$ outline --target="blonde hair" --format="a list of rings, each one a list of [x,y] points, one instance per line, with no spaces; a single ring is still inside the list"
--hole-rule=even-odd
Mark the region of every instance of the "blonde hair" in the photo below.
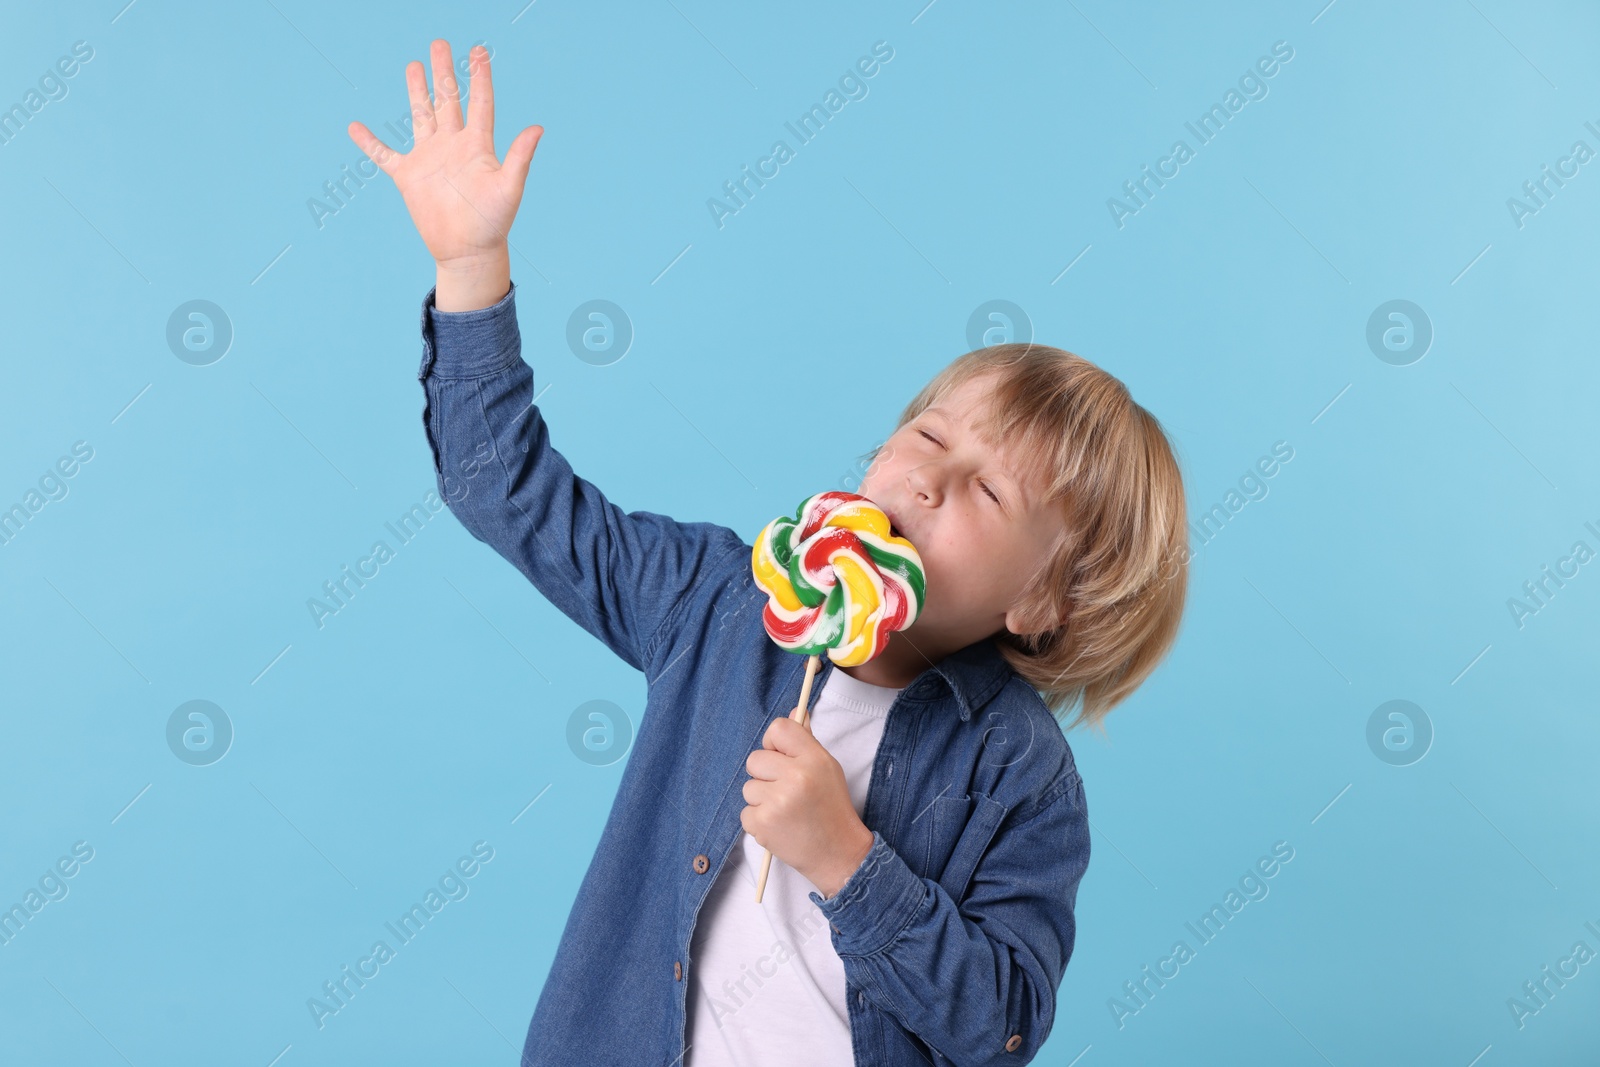
[[[1085,723],[1103,733],[1102,719],[1151,674],[1175,642],[1185,601],[1189,553],[1184,486],[1174,454],[1160,421],[1134,401],[1123,382],[1075,353],[1038,344],[1006,343],[972,351],[955,359],[917,394],[900,416],[897,430],[973,377],[995,374],[980,432],[986,440],[1030,459],[1046,505],[1060,508],[1062,532],[1019,606],[1025,619],[1066,620],[1056,628],[1021,636],[1003,629],[994,639],[1010,665],[1037,690],[1059,722],[1076,708],[1069,730]],[[882,446],[863,457],[875,459]]]

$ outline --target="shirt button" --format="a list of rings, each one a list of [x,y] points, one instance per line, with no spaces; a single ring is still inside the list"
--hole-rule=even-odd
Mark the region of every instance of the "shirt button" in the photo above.
[[[698,874],[702,874],[706,873],[709,867],[709,862],[708,857],[704,854],[697,854],[693,860],[693,870]]]
[[[681,961],[674,960],[674,969],[675,981],[682,981],[682,972]]]
[[[864,991],[858,991],[857,996],[857,1001],[859,1007],[865,1008],[865,1000]]]
[[[1021,1045],[1022,1039],[1019,1034],[1013,1034],[1007,1041],[1005,1046],[1006,1052],[1011,1052]]]

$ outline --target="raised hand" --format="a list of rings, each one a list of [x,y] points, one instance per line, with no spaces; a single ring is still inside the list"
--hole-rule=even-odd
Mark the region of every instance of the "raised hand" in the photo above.
[[[499,301],[509,286],[508,232],[520,204],[530,163],[544,128],[535,124],[522,130],[510,144],[503,163],[496,159],[493,134],[494,96],[488,51],[479,45],[469,53],[470,88],[466,123],[462,119],[459,88],[448,42],[437,38],[431,45],[434,95],[430,101],[422,62],[411,61],[405,71],[413,119],[413,150],[398,154],[357,120],[347,128],[352,140],[396,183],[418,232],[439,268],[436,305],[440,311],[469,310]]]

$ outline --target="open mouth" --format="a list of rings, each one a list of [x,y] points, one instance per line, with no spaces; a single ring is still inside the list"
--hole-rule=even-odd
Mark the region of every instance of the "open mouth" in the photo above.
[[[884,510],[884,515],[889,521],[889,533],[891,537],[899,538],[904,537],[904,533],[897,524],[893,515]]]

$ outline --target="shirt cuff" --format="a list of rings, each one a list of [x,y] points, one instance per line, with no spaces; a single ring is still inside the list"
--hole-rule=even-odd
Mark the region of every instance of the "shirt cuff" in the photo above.
[[[824,898],[814,889],[807,894],[829,920],[835,949],[841,955],[869,956],[890,944],[914,917],[928,891],[923,879],[916,874],[875,829],[872,846],[862,863],[833,897]]]
[[[521,357],[520,337],[515,310],[515,284],[513,280],[505,297],[490,307],[462,312],[441,312],[435,305],[436,287],[430,288],[423,302],[421,316],[423,354],[418,377],[471,378],[495,373],[514,365]]]

